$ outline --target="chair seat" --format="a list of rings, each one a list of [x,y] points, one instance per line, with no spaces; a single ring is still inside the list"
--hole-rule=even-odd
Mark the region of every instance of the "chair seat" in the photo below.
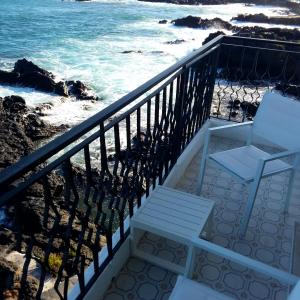
[[[256,175],[256,170],[258,165],[259,159],[265,159],[270,157],[271,155],[263,151],[252,145],[242,147],[224,151],[209,155],[209,158],[222,166],[226,169],[232,172],[241,178],[246,181],[252,181]],[[272,161],[267,162],[264,169],[263,176],[267,176],[276,173],[288,170],[292,168],[292,166],[286,163],[281,160],[277,159]]]

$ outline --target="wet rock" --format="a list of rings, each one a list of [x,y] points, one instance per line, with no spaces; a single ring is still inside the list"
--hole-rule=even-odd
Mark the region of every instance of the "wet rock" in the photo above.
[[[15,285],[15,272],[17,271],[18,267],[13,263],[7,260],[2,256],[0,256],[0,298],[3,299],[8,299],[7,295],[16,295],[18,296]],[[14,297],[11,299],[18,299],[18,297]]]
[[[16,241],[15,235],[10,229],[6,228],[2,225],[0,225],[0,245],[3,246],[7,247],[7,251],[8,249],[12,250],[14,245],[15,245]],[[0,248],[3,250],[3,247]]]
[[[24,58],[16,62],[14,66],[13,73],[17,73],[20,74],[17,79],[16,83],[27,87],[31,87],[45,92],[55,93],[62,96],[68,96],[66,88],[63,82],[56,83],[54,80],[54,76],[52,73],[45,70],[39,67],[30,61],[29,61]]]
[[[21,298],[26,299],[36,299],[36,295],[38,290],[39,285],[39,281],[34,276],[28,275],[25,283],[23,286],[23,288],[20,292]]]
[[[246,22],[260,23],[275,24],[286,25],[295,26],[299,26],[300,24],[300,16],[279,16],[281,17],[275,16],[270,16],[272,17],[267,16],[262,13],[258,14],[240,14],[236,17],[235,17],[231,19],[235,21]]]
[[[49,137],[56,133],[60,132],[66,129],[66,126],[53,126],[46,123],[41,120],[38,115],[30,111],[27,107],[24,99],[18,96],[12,95],[4,98],[0,98],[0,141],[1,145],[0,158],[0,170],[7,167],[16,162],[19,158],[27,155],[34,150],[34,141]]]
[[[12,113],[15,112],[25,112],[26,110],[26,105],[25,101],[22,97],[15,95],[10,95],[12,96],[8,96],[4,97],[3,104],[3,108],[7,111]]]
[[[167,41],[166,44],[174,45],[179,44],[181,44],[187,41],[183,39],[177,39],[173,41]]]
[[[241,105],[241,108],[248,119],[252,119],[255,115],[259,106],[259,102],[254,102],[242,101],[240,107]]]
[[[24,58],[19,60],[15,63],[13,71],[17,73],[24,74],[22,75],[30,74],[35,72],[41,74],[50,78],[54,79],[54,75],[52,73],[45,70],[39,67],[30,61],[29,61]]]
[[[255,4],[258,5],[264,5],[280,7],[289,9],[292,12],[299,15],[300,13],[300,5],[298,2],[294,1],[271,0],[266,1],[266,0],[246,0],[242,2],[245,3],[245,6],[251,6]],[[171,3],[181,5],[221,5],[233,3],[241,3],[241,0],[140,0],[138,1],[153,2],[160,2]]]
[[[203,19],[200,17],[193,16],[189,15],[189,16],[182,18],[173,20],[172,23],[176,26],[182,26],[192,28],[197,28],[206,29],[214,27],[215,28],[220,28],[230,30],[232,29],[232,25],[230,23],[223,20],[219,18],[209,19]]]
[[[63,81],[55,82],[55,76],[50,72],[41,68],[30,61],[25,59],[18,60],[15,64],[14,69],[10,72],[0,70],[0,83],[12,85],[17,85],[34,88],[34,89],[49,93],[54,93],[63,97],[74,96],[79,99],[84,100],[98,100],[98,98],[89,91],[89,88],[80,81]]]
[[[168,21],[164,19],[165,20],[161,20],[157,23],[162,24],[167,24]]]
[[[280,91],[284,94],[286,94],[290,96],[296,97],[296,98],[300,99],[300,87],[299,85],[289,84],[278,83],[277,85],[276,83],[275,89]]]
[[[227,35],[222,31],[217,31],[213,33],[210,33],[205,39],[202,44],[203,45],[204,45],[209,42],[215,38],[220,35]]]
[[[238,114],[238,112],[234,111],[233,110],[230,114],[231,117],[235,118]]]
[[[229,100],[229,106],[228,106],[229,108],[238,109],[240,108],[241,101],[237,99],[235,100]]]
[[[256,26],[250,26],[240,27],[236,26],[238,27],[233,27],[234,35],[240,35],[240,36],[256,38],[267,39],[279,40],[288,41],[293,41],[297,42],[300,38],[300,32],[298,29],[276,28],[267,28]]]
[[[39,116],[43,116],[47,115],[47,113],[45,113],[53,108],[53,104],[51,103],[42,103],[40,104],[39,104],[35,107],[34,112],[35,113]]]
[[[154,51],[150,51],[151,54],[163,54],[164,52],[165,51],[155,50]]]
[[[61,96],[69,96],[68,88],[65,82],[61,81],[57,83],[56,84],[54,89],[54,93],[55,93]]]
[[[18,81],[18,77],[19,79],[20,74],[15,72],[11,72],[0,70],[0,83],[9,84],[16,84]]]
[[[140,50],[136,51],[134,50],[127,50],[120,52],[123,54],[138,53],[139,54],[144,53]]]
[[[89,93],[89,90],[87,86],[80,81],[66,81],[66,83],[68,90],[69,95],[73,95],[74,96],[78,99],[83,100],[98,100],[98,97],[95,96]]]

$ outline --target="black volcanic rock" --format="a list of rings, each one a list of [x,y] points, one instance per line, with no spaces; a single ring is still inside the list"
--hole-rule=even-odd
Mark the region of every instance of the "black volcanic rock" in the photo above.
[[[40,119],[38,115],[30,111],[27,107],[24,99],[18,96],[13,95],[3,98],[0,97],[0,142],[1,146],[0,159],[0,170],[9,166],[17,161],[21,157],[25,156],[34,150],[34,141],[49,137],[56,133],[66,129],[66,126],[53,126],[46,123]]]
[[[164,19],[165,20],[161,20],[157,23],[162,24],[167,24],[168,21]]]
[[[177,39],[173,41],[167,41],[166,44],[172,45],[181,44],[187,41],[183,39]]]
[[[17,73],[24,74],[22,75],[30,74],[34,72],[36,72],[44,75],[50,78],[54,79],[54,75],[52,73],[45,70],[39,67],[30,61],[29,61],[24,58],[19,60],[15,63],[13,71]]]
[[[50,93],[54,93],[58,95],[66,97],[70,96],[74,96],[78,99],[83,100],[97,100],[99,98],[89,92],[89,88],[80,81],[63,81],[55,82],[55,76],[50,72],[41,68],[30,61],[23,59],[19,60],[15,63],[14,68],[11,72],[0,70],[0,83],[12,85],[17,85],[34,88],[41,91]]]
[[[29,61],[25,59],[21,59],[16,62],[13,71],[9,72],[0,70],[0,83],[8,84],[13,85],[18,85],[26,87],[30,87],[44,92],[55,93],[61,96],[68,96],[67,90],[63,82],[55,82],[53,74],[41,68]]]
[[[219,18],[209,19],[202,19],[201,17],[197,17],[189,15],[189,16],[182,18],[173,20],[172,23],[176,26],[182,26],[192,28],[197,28],[206,29],[214,27],[215,28],[225,29],[230,30],[232,29],[232,25],[230,23],[223,20]]]
[[[89,90],[87,86],[80,81],[66,81],[66,84],[68,88],[68,93],[71,95],[75,96],[77,99],[82,100],[98,100],[98,97],[95,96],[91,94],[89,94],[88,90]]]
[[[300,16],[279,16],[281,17],[275,16],[269,17],[261,13],[259,14],[240,14],[236,17],[232,18],[232,20],[243,22],[265,23],[272,24],[279,24],[284,25],[299,26],[300,24]]]
[[[138,51],[132,50],[125,50],[120,53],[122,54],[126,54],[135,53],[139,54],[144,53],[140,50],[136,50]]]
[[[0,83],[9,84],[16,84],[18,81],[18,77],[19,79],[20,74],[15,72],[11,72],[0,70]]]
[[[290,84],[286,84],[278,83],[277,85],[276,83],[275,89],[280,91],[285,94],[296,97],[300,99],[300,86],[298,85]]]
[[[13,96],[8,96],[4,97],[3,103],[3,107],[5,110],[13,113],[14,112],[25,112],[26,110],[26,105],[25,101],[22,97],[15,95],[11,95]]]
[[[296,2],[279,0],[244,0],[243,2],[240,0],[140,0],[138,1],[151,2],[159,2],[170,3],[180,5],[221,5],[235,3],[245,3],[245,6],[256,5],[264,5],[280,7],[289,9],[292,12],[296,14],[300,14],[300,4]]]
[[[252,27],[251,25],[250,27],[246,26],[247,27],[233,27],[233,32],[234,30],[235,35],[239,35],[247,37],[278,40],[287,41],[296,41],[296,42],[300,40],[300,32],[298,29],[276,28],[267,28],[256,26]]]
[[[209,42],[215,38],[220,35],[227,35],[222,31],[218,31],[216,32],[210,33],[205,39],[202,44],[204,45],[205,44]]]

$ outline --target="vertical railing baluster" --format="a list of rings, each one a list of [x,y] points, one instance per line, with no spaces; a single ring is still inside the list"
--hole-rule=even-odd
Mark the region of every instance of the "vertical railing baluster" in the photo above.
[[[101,172],[109,171],[108,170],[108,163],[107,156],[106,145],[105,134],[104,123],[102,122],[100,122],[100,149],[101,157],[100,155]]]
[[[137,132],[137,139],[140,140],[141,136],[141,111],[140,106],[137,110],[136,124]]]
[[[131,136],[130,121],[130,116],[129,114],[126,118],[126,137],[127,147],[127,151],[130,151],[131,149]]]

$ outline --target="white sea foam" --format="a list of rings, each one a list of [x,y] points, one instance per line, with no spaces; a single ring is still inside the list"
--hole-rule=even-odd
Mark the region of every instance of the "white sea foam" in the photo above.
[[[66,36],[58,39],[54,36],[49,42],[57,43],[57,47],[45,47],[32,51],[24,46],[30,55],[26,58],[33,60],[37,64],[57,75],[57,79],[74,80],[81,80],[95,90],[96,94],[104,100],[93,103],[89,101],[77,101],[73,99],[66,99],[62,102],[61,97],[38,92],[32,89],[15,87],[0,86],[0,96],[18,94],[25,98],[28,105],[35,106],[39,103],[49,102],[53,104],[53,109],[47,111],[44,119],[53,124],[59,124],[66,123],[72,126],[80,122],[116,100],[166,68],[188,53],[201,46],[203,41],[210,34],[218,29],[205,30],[176,27],[171,24],[158,24],[159,20],[164,19],[171,20],[189,15],[194,15],[208,18],[219,17],[228,21],[239,13],[263,13],[270,16],[279,14],[279,8],[264,6],[246,6],[242,4],[234,4],[214,6],[180,6],[164,3],[157,3],[137,2],[133,0],[108,1],[104,0],[94,0],[93,3],[64,3],[61,9],[73,9],[80,14],[84,12],[91,14],[91,18],[98,18],[105,28],[104,32],[97,34],[86,32],[86,35],[68,35],[66,30]],[[12,54],[9,59],[1,59],[1,68],[8,69],[12,67],[16,57]],[[180,44],[169,44],[165,42],[184,39],[186,41]],[[74,21],[69,30],[77,30],[78,23]],[[103,16],[101,15],[111,8],[110,12]],[[126,50],[135,52],[123,54]],[[268,23],[258,25],[268,27]],[[237,26],[242,24],[236,21]],[[119,20],[122,15],[122,21]],[[252,25],[248,23],[244,25]]]

